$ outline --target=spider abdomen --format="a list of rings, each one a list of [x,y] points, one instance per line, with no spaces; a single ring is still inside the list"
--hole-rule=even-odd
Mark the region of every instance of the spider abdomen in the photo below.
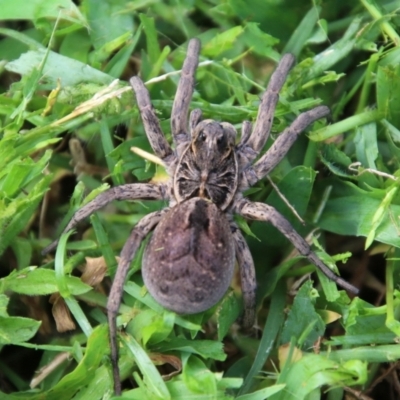
[[[142,271],[144,282],[150,293],[158,302],[166,308],[181,314],[190,314],[204,311],[216,304],[227,291],[233,276],[235,255],[234,243],[228,220],[214,203],[197,197],[188,200],[171,209],[156,227],[144,253],[142,267]]]

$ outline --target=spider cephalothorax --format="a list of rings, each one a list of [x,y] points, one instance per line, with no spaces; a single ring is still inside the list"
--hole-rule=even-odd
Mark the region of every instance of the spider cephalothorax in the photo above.
[[[185,200],[196,196],[209,199],[222,210],[226,209],[231,202],[236,191],[238,182],[238,167],[236,159],[235,146],[235,142],[236,132],[233,126],[227,123],[221,123],[211,120],[205,120],[198,123],[194,128],[192,132],[192,138],[190,143],[183,152],[179,160],[174,179],[174,195],[179,203]]]
[[[118,365],[118,354],[116,318],[121,301],[124,282],[130,265],[143,239],[154,230],[144,254],[142,271],[145,283],[152,295],[165,307],[183,314],[200,312],[215,305],[226,292],[233,274],[235,258],[239,265],[244,306],[243,325],[250,328],[255,320],[255,294],[256,284],[254,266],[250,251],[243,236],[232,218],[233,213],[248,219],[269,222],[274,226],[306,257],[331,279],[344,288],[357,294],[357,289],[336,275],[317,257],[308,244],[279,212],[265,203],[253,202],[243,197],[242,192],[267,175],[285,155],[300,133],[313,122],[328,115],[330,110],[323,105],[300,114],[286,130],[280,134],[269,149],[253,164],[266,142],[270,131],[279,92],[294,61],[294,57],[289,54],[283,56],[262,98],[254,128],[246,120],[243,124],[241,140],[235,145],[236,130],[228,123],[202,119],[202,112],[197,109],[193,110],[188,121],[188,112],[194,86],[194,75],[197,67],[200,48],[200,40],[192,39],[189,44],[171,114],[171,131],[175,146],[173,150],[165,138],[151,104],[149,94],[140,78],[134,76],[130,82],[136,95],[137,102],[148,138],[154,152],[164,163],[171,178],[167,184],[128,184],[111,188],[77,211],[64,231],[70,230],[80,221],[113,200],[162,199],[169,201],[169,207],[149,214],[140,220],[133,229],[121,252],[117,273],[114,278],[107,305],[115,392],[119,395],[121,388]],[[43,253],[53,250],[57,242],[53,242]]]

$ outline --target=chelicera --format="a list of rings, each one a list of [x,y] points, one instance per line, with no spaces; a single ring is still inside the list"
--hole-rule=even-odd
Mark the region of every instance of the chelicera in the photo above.
[[[251,327],[255,320],[255,298],[256,280],[252,256],[244,238],[232,216],[237,214],[247,219],[269,222],[281,232],[302,255],[306,257],[326,275],[345,289],[357,294],[357,289],[338,276],[321,261],[306,242],[277,210],[267,204],[249,201],[241,193],[266,176],[283,158],[301,132],[315,121],[328,115],[330,110],[325,106],[319,106],[297,116],[293,123],[279,135],[267,152],[255,161],[264,146],[269,135],[280,90],[294,62],[294,55],[288,54],[283,56],[271,78],[267,89],[262,97],[254,127],[247,121],[243,123],[240,141],[236,144],[236,130],[232,124],[202,118],[202,112],[198,109],[193,110],[188,120],[188,112],[193,92],[200,48],[200,40],[192,39],[189,43],[171,114],[171,131],[174,143],[174,150],[166,140],[152,106],[148,91],[139,77],[135,76],[130,81],[135,94],[146,133],[154,153],[162,160],[170,177],[169,182],[160,184],[144,183],[120,185],[102,193],[89,203],[76,212],[64,231],[68,231],[85,218],[113,200],[146,200],[165,199],[169,205],[165,209],[148,214],[136,224],[122,249],[117,272],[114,278],[107,305],[115,393],[122,393],[118,365],[118,354],[116,318],[121,301],[124,282],[131,263],[141,243],[150,232],[154,231],[143,256],[142,271],[145,284],[152,296],[164,307],[182,314],[198,313],[215,305],[226,293],[233,275],[235,260],[239,264],[244,305],[243,326]],[[58,242],[54,242],[44,250],[45,254],[54,248]]]

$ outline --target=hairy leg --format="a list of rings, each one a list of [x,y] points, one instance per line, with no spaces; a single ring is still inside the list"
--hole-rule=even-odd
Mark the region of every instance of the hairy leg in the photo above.
[[[237,206],[236,213],[237,213],[248,219],[269,222],[283,234],[294,246],[300,253],[306,257],[326,275],[330,279],[343,288],[357,295],[358,289],[337,275],[323,263],[311,249],[308,243],[298,234],[287,220],[274,208],[266,204],[257,202],[251,202],[244,198]]]
[[[274,115],[275,109],[279,99],[279,93],[296,58],[291,54],[285,54],[281,59],[276,69],[271,77],[267,88],[262,97],[258,112],[258,115],[252,132],[247,144],[257,154],[261,151],[267,140],[269,135]]]
[[[325,106],[319,106],[311,110],[305,112],[299,115],[288,128],[283,131],[268,150],[253,166],[249,166],[243,173],[246,180],[245,186],[251,186],[264,177],[282,160],[300,134],[312,123],[319,119],[327,116],[330,112],[329,108]]]
[[[192,133],[197,125],[202,119],[202,111],[199,109],[194,109],[190,114],[189,126],[190,130],[190,136],[189,140],[193,139],[192,138]]]
[[[133,200],[137,199],[146,200],[154,200],[166,198],[166,187],[162,185],[146,184],[138,183],[136,184],[127,184],[114,187],[100,194],[94,199],[78,210],[76,212],[63,231],[63,233],[67,232],[76,226],[81,221],[96,211],[115,200]],[[44,249],[43,249],[42,254],[46,254],[51,251],[57,246],[58,240],[56,240]]]
[[[189,42],[186,57],[183,65],[181,74],[171,113],[171,132],[173,136],[176,147],[183,142],[190,140],[188,133],[188,112],[194,89],[195,81],[195,74],[198,64],[201,43],[199,39],[191,39]]]
[[[235,223],[231,225],[232,234],[234,238],[236,255],[239,266],[241,281],[241,286],[244,305],[244,314],[240,324],[245,328],[250,328],[254,325],[256,317],[256,280],[254,264],[249,248],[244,238]]]
[[[154,212],[141,219],[133,229],[121,252],[117,271],[113,281],[107,304],[111,353],[111,359],[113,371],[114,385],[115,395],[121,395],[121,385],[118,364],[118,352],[117,333],[116,318],[121,302],[123,291],[123,286],[131,263],[142,241],[153,228],[157,225],[168,210],[168,208]]]
[[[160,123],[155,113],[151,102],[149,93],[142,80],[137,76],[135,76],[130,79],[130,83],[136,95],[137,104],[139,109],[144,127],[149,141],[154,153],[168,165],[173,162],[175,157],[172,150],[161,129]]]
[[[243,121],[242,125],[241,134],[241,138],[239,143],[238,146],[241,146],[246,145],[251,136],[252,125],[250,121]]]

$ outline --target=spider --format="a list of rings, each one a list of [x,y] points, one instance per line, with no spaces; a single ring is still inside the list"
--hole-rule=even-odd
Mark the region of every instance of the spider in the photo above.
[[[278,211],[267,204],[249,201],[241,193],[266,176],[283,158],[301,132],[313,122],[328,115],[330,111],[327,106],[320,106],[300,114],[287,129],[282,132],[264,155],[254,162],[267,141],[280,91],[294,62],[294,55],[288,54],[283,56],[271,78],[267,89],[263,95],[254,127],[247,121],[243,122],[240,142],[236,144],[236,130],[232,124],[202,118],[201,109],[193,109],[188,120],[188,112],[193,92],[200,49],[200,40],[192,39],[189,44],[171,113],[171,131],[175,147],[174,151],[165,138],[152,106],[148,91],[139,77],[132,77],[130,83],[136,95],[137,103],[148,139],[155,154],[162,160],[170,177],[169,182],[160,184],[146,183],[126,184],[114,187],[102,193],[75,213],[63,232],[68,231],[89,215],[114,200],[149,200],[162,199],[168,201],[169,206],[160,211],[152,212],[140,220],[132,230],[121,251],[119,264],[112,286],[107,305],[114,384],[116,395],[122,393],[118,365],[118,357],[116,317],[120,306],[124,282],[131,263],[142,241],[153,231],[143,256],[142,273],[145,285],[152,296],[164,307],[181,314],[197,313],[209,309],[223,297],[229,286],[234,272],[235,258],[239,264],[244,308],[241,324],[245,327],[253,326],[255,319],[255,295],[256,283],[254,265],[248,245],[233,218],[234,213],[247,219],[269,222],[287,238],[302,255],[306,257],[328,277],[347,290],[357,293],[357,289],[335,274],[320,260],[307,243]],[[51,251],[57,245],[57,240],[46,248],[43,253]]]

